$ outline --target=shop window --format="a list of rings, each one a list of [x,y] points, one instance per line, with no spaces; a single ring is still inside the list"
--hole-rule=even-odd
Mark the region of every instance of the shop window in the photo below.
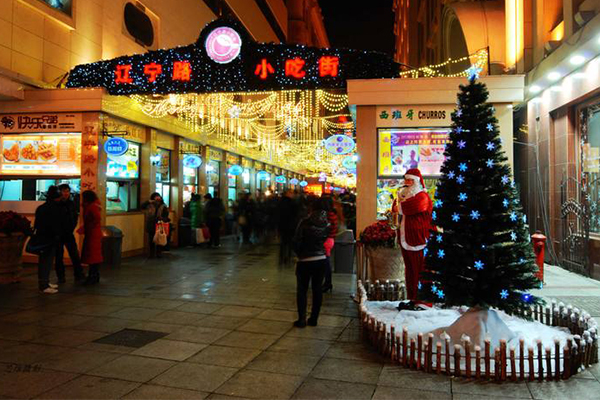
[[[12,179],[0,180],[0,201],[45,201],[45,196],[47,191],[50,186],[57,186],[64,183],[69,184],[73,196],[78,196],[80,192],[80,178],[69,179],[65,178],[51,178],[45,179],[25,178],[23,179]]]
[[[199,168],[193,168],[183,167],[183,179],[184,183],[183,194],[183,202],[185,203],[191,200],[192,194],[198,193],[199,180]]]
[[[589,203],[591,216],[590,221],[590,232],[600,235],[600,104],[598,103],[588,107],[584,110],[582,116],[585,118],[581,121],[587,129],[587,137],[583,135],[584,141],[582,145],[582,172],[586,177],[589,189]]]
[[[243,172],[242,174],[243,184],[244,189],[250,190],[250,170],[246,168]]]
[[[230,174],[228,174],[228,198],[227,198],[230,202],[234,202],[236,200],[237,194],[237,176]]]
[[[156,192],[158,192],[167,206],[170,206],[171,180],[170,182],[171,151],[164,149],[158,149],[158,153],[159,159],[158,164],[156,167]]]
[[[217,192],[218,194],[220,182],[220,162],[213,160],[209,160],[206,166],[206,172],[207,180],[208,192],[214,197]]]
[[[128,150],[123,154],[119,156],[107,155],[107,166],[106,205],[107,212],[125,212],[137,210],[139,206],[140,151],[140,145],[136,143],[128,141]]]

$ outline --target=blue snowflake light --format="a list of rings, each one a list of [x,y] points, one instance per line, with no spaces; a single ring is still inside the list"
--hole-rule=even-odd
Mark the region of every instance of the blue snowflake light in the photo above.
[[[426,256],[428,253],[428,248],[425,248],[423,251],[424,256]]]
[[[461,133],[463,132],[463,128],[460,126],[459,125],[456,129],[456,132],[460,134]]]
[[[507,290],[505,289],[500,292],[500,297],[503,299],[507,299],[509,294]]]
[[[465,145],[466,147],[466,142],[462,140],[457,142],[457,145],[459,149],[464,149]]]
[[[459,214],[455,213],[451,216],[453,217],[451,217],[454,222],[458,222],[460,219],[460,218]]]
[[[433,293],[437,292],[438,289],[436,285],[434,283],[431,287],[431,290]]]
[[[512,211],[514,212],[511,212],[510,216],[510,220],[514,222],[515,221],[519,218],[518,217],[516,213],[517,212]]]
[[[437,254],[438,258],[444,258],[445,254],[445,251],[443,249],[439,249]]]
[[[465,163],[460,163],[458,169],[459,167],[459,170],[463,172],[467,170],[467,164]]]
[[[503,206],[506,208],[510,207],[509,206],[509,201],[508,199],[504,199],[503,202]]]
[[[490,151],[494,150],[495,146],[493,142],[488,142],[486,146],[486,149]]]
[[[501,182],[504,184],[505,184],[509,183],[510,179],[507,175],[505,175],[501,178]]]
[[[488,159],[486,162],[486,165],[488,168],[492,168],[494,164],[494,161],[492,159]]]
[[[479,211],[475,210],[472,210],[470,214],[471,218],[474,220],[475,220],[479,219],[480,215]]]
[[[482,270],[484,267],[484,263],[480,260],[476,260],[474,264],[474,268],[477,270]]]
[[[437,213],[434,211],[433,211],[431,216],[432,220],[436,220],[437,218]]]
[[[468,75],[468,79],[471,81],[478,79],[479,79],[479,76],[482,70],[482,68],[475,66],[477,65],[472,65],[467,71]]]
[[[462,184],[463,184],[465,180],[463,176],[461,175],[459,175],[456,180],[457,180],[457,183]]]
[[[532,298],[531,294],[527,293],[523,293],[521,296],[521,298],[524,302],[529,303],[532,299]]]
[[[491,132],[492,131],[494,130],[494,127],[492,123],[488,123],[487,126],[487,130]]]
[[[442,242],[442,235],[440,234],[439,233],[436,237],[436,241],[439,243]]]
[[[512,232],[511,232],[510,236],[512,241],[516,241],[517,239],[517,235],[514,231]]]
[[[518,263],[521,264],[523,264],[527,261],[523,258],[520,258]]]
[[[436,295],[439,297],[437,298],[443,299],[445,296],[444,292],[442,290],[438,290],[436,293]]]
[[[456,116],[460,117],[461,115],[462,117],[462,109],[458,108],[456,112]]]
[[[434,206],[436,208],[441,208],[443,204],[443,201],[438,199],[436,201],[435,199]]]
[[[527,221],[527,217],[524,213],[522,219],[523,217],[523,223],[525,223],[526,225]]]
[[[454,179],[455,175],[454,171],[449,171],[447,175],[449,179]]]
[[[467,194],[465,193],[460,193],[458,197],[458,200],[461,201],[466,201],[467,199]]]
[[[422,289],[422,285],[420,281],[418,283],[418,290],[421,290]]]

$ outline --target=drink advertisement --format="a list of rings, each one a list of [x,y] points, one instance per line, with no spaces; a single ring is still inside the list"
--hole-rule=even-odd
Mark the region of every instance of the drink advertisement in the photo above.
[[[112,178],[118,178],[137,179],[139,176],[139,145],[128,141],[128,149],[124,154],[117,156],[107,154],[107,177]]]
[[[67,134],[25,134],[9,135],[5,134],[0,136],[0,149],[2,156],[0,160],[0,174],[11,175],[79,175],[81,170],[81,133],[69,133]]]
[[[378,138],[379,152],[379,176],[386,176],[390,177],[403,176],[409,168],[418,168],[421,172],[423,176],[439,176],[441,167],[445,158],[443,154],[445,149],[445,145],[449,142],[449,131],[445,129],[427,130],[422,130],[380,129]]]

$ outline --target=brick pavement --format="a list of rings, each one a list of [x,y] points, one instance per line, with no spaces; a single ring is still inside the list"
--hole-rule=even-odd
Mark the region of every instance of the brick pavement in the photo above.
[[[277,268],[275,247],[263,247],[238,249],[230,243],[218,250],[198,249],[179,249],[159,260],[129,259],[118,269],[102,271],[102,284],[89,288],[65,284],[58,295],[39,295],[36,290],[35,268],[28,268],[22,284],[0,287],[0,398],[79,399],[238,399],[242,398],[305,399],[401,399],[550,398],[598,398],[600,369],[594,368],[569,381],[556,383],[482,384],[406,370],[390,364],[360,342],[355,306],[349,296],[355,284],[351,275],[334,274],[334,293],[326,295],[319,327],[292,328],[295,317],[295,280],[293,269]],[[569,277],[567,289],[560,287],[565,278],[558,269],[545,290],[550,294],[571,297],[586,304],[598,304],[595,283]]]

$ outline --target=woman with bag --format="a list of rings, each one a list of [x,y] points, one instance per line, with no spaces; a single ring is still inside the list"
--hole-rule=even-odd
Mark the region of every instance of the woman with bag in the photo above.
[[[160,258],[165,244],[167,240],[168,232],[169,213],[168,209],[159,193],[154,192],[150,197],[150,200],[142,205],[142,209],[146,211],[146,230],[149,237],[150,247],[150,258]]]
[[[103,260],[102,253],[101,209],[99,199],[94,191],[88,190],[82,193],[83,217],[83,225],[78,229],[77,233],[84,235],[81,262],[89,266],[87,279],[84,281],[84,285],[91,285],[99,283],[99,267]]]
[[[26,251],[38,255],[38,285],[41,292],[47,294],[54,294],[58,292],[57,287],[59,286],[50,283],[49,278],[54,258],[58,245],[61,232],[61,211],[59,203],[61,197],[60,192],[56,186],[49,186],[46,196],[46,202],[36,209],[34,226],[35,232],[27,246]]]

